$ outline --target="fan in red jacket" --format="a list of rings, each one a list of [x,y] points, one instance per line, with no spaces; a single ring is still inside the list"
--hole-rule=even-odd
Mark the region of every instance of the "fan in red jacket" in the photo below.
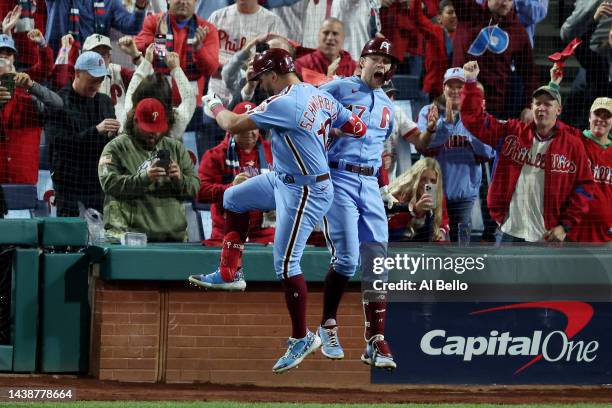
[[[135,38],[135,42],[138,48],[143,53],[151,43],[156,43],[157,53],[161,57],[157,61],[156,72],[163,72],[167,70],[161,61],[163,54],[169,51],[177,52],[180,57],[180,65],[187,77],[191,81],[197,81],[197,106],[201,106],[201,98],[205,84],[209,77],[217,71],[219,66],[219,40],[217,28],[209,22],[195,15],[195,1],[189,1],[186,8],[182,2],[171,2],[168,13],[162,13],[146,16],[142,30]],[[173,83],[173,101],[177,104],[180,100],[177,87]]]
[[[410,15],[412,6],[409,1],[394,1],[389,4],[383,4],[380,9],[381,33],[384,36],[393,44],[394,54],[402,62],[407,53],[413,56],[423,56],[423,39],[416,26],[414,18]],[[438,0],[423,0],[426,7],[426,12],[429,17],[436,16],[438,9]]]
[[[479,70],[477,62],[472,61],[463,65],[467,82],[462,93],[461,117],[467,129],[486,144],[499,147],[498,161],[488,193],[487,201],[491,216],[498,223],[503,234],[498,238],[503,242],[565,241],[567,231],[579,227],[582,216],[588,212],[593,180],[578,130],[558,120],[561,110],[561,98],[558,84],[554,82],[539,88],[532,94],[533,123],[526,124],[516,119],[498,121],[493,116],[484,114],[482,92],[475,86]]]
[[[35,65],[25,69],[24,72],[28,74],[31,79],[38,82],[45,82],[47,79],[53,67],[53,54],[51,48],[46,45],[45,39],[40,30],[35,29],[26,34],[31,42],[37,45],[38,49],[38,60]],[[18,54],[14,39],[6,34],[0,34],[0,58],[4,58],[10,61],[14,65],[18,65],[22,64],[21,58]]]
[[[40,47],[40,43],[34,42],[29,34],[33,29],[38,28],[42,34],[45,30],[47,17],[45,1],[28,1],[24,3],[17,1],[2,1],[0,4],[0,18],[3,18],[3,31],[14,39],[16,48],[18,50],[19,58],[18,65],[22,67],[32,67],[42,60],[50,59],[52,64],[53,54],[52,50],[45,47]],[[34,78],[34,80],[43,80],[44,78],[38,77],[36,72],[29,72],[30,77]],[[49,74],[42,66],[39,73]],[[15,4],[24,4],[24,7]],[[43,57],[40,53],[44,53]]]
[[[18,73],[14,73],[14,89],[11,93],[4,87],[0,87],[0,183],[21,184],[36,184],[38,179],[40,139],[44,118],[53,118],[53,112],[62,108],[63,104],[62,99],[55,93],[35,82],[25,73]],[[12,66],[8,60],[0,57],[0,75],[13,71]]]
[[[581,224],[576,228],[572,229],[568,235],[568,239],[579,242],[595,242],[599,243],[612,241],[612,132],[612,98],[602,97],[595,100],[590,110],[589,123],[589,130],[585,130],[581,139],[584,145],[594,180],[593,199],[590,204],[590,211],[584,215]]]
[[[223,240],[225,222],[224,218],[223,197],[224,191],[233,185],[241,183],[251,176],[255,175],[263,171],[268,171],[272,161],[272,156],[270,143],[262,138],[257,131],[251,131],[240,134],[234,135],[227,134],[224,140],[218,145],[206,152],[202,158],[199,170],[199,175],[201,182],[197,200],[202,203],[211,203],[212,229],[211,238],[203,242],[205,245],[220,246]],[[248,241],[267,244],[274,241],[274,227],[262,228],[264,219],[262,211],[251,211],[250,216]],[[241,114],[252,110],[257,106],[250,102],[242,102],[233,109],[234,113]]]
[[[318,34],[318,48],[313,52],[305,55],[299,58],[295,61],[295,67],[297,72],[304,78],[303,68],[328,76],[338,75],[339,76],[352,76],[357,65],[348,52],[342,49],[345,37],[343,24],[339,19],[329,17],[323,23]]]
[[[443,78],[446,71],[450,66],[452,59],[453,46],[452,42],[457,26],[458,21],[453,4],[448,0],[443,0],[440,4],[438,19],[439,23],[433,22],[423,11],[421,5],[423,0],[414,0],[413,6],[410,9],[410,17],[414,21],[417,28],[425,40],[425,75],[423,81],[423,92],[428,93],[431,101],[443,93]]]
[[[513,65],[522,80],[526,106],[530,104],[529,96],[538,86],[539,82],[534,62],[533,51],[528,34],[513,9],[513,1],[503,0],[489,0],[481,6],[473,0],[453,0],[458,19],[458,24],[453,44],[453,56],[452,67],[459,67],[471,60],[475,60],[482,66],[482,74],[480,79],[488,93],[487,98],[487,111],[499,116],[506,114],[505,103],[511,72]],[[494,88],[496,92],[488,92]]]

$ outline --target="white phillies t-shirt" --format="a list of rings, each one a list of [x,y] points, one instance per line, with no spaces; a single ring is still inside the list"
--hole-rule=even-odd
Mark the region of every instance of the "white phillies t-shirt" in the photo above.
[[[545,154],[552,140],[541,141],[536,137],[530,150],[525,150],[525,154],[519,155],[519,159],[524,162],[517,184],[510,203],[508,215],[501,228],[504,233],[523,239],[528,242],[535,242],[543,240],[546,231],[544,220],[544,191],[545,169]]]
[[[330,6],[331,6],[332,0],[320,0],[317,2],[310,0],[307,7],[304,20],[302,21],[303,27],[303,35],[302,46],[315,49],[318,48],[318,37],[319,31],[323,22],[328,15],[326,15]]]
[[[290,6],[277,7],[270,10],[279,17],[287,29],[287,38],[296,41],[296,42],[305,46],[303,39],[307,31],[310,31],[310,28],[304,30],[305,27],[304,23],[307,13],[307,9],[312,1],[310,0],[299,0],[298,2]]]
[[[217,10],[211,14],[209,21],[216,26],[218,30],[220,46],[219,55],[219,61],[221,66],[225,65],[236,52],[242,49],[248,41],[262,34],[273,33],[286,37],[287,33],[286,28],[279,17],[268,10],[260,6],[257,12],[250,14],[243,14],[238,11],[236,4]],[[209,84],[209,92],[213,92],[225,100],[229,100],[231,95],[231,91],[227,89],[222,80],[218,78],[211,78]]]
[[[123,81],[121,74],[122,67],[119,65],[111,62],[108,67],[108,73],[101,85],[99,92],[108,95],[112,100],[114,106],[116,118],[121,124],[125,123],[126,118],[125,103],[125,99],[127,88]]]
[[[412,154],[411,143],[403,137],[408,136],[415,133],[419,134],[417,126],[398,105],[394,112],[394,117],[393,128],[390,136],[385,143],[385,152],[389,154],[393,157],[391,167],[389,170],[389,181],[393,181],[400,175],[412,166]]]
[[[380,31],[380,20],[377,13],[379,9],[380,5],[378,0],[334,0],[331,7],[331,16],[336,18],[343,22],[344,26],[345,38],[344,49],[349,52],[354,60],[358,61],[365,43],[370,40],[370,18],[373,11],[376,19],[377,31]]]

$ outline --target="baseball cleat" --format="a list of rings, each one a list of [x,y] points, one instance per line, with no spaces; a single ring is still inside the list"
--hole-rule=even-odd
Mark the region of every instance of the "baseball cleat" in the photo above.
[[[224,281],[222,277],[219,268],[214,273],[208,274],[192,275],[188,277],[189,282],[203,288],[214,290],[237,291],[244,291],[246,287],[246,282],[243,275],[242,269],[237,270],[234,281],[228,282]]]
[[[308,331],[305,337],[300,339],[290,338],[288,340],[288,347],[286,353],[277,361],[272,370],[275,373],[282,373],[298,366],[302,362],[305,357],[313,352],[321,346],[321,339],[314,333]]]
[[[368,341],[364,353],[361,357],[362,362],[376,368],[391,370],[395,369],[397,366],[393,359],[392,353],[388,344],[384,339],[384,335],[377,334]]]
[[[339,342],[338,333],[338,327],[330,328],[325,328],[320,325],[317,330],[317,334],[321,339],[322,344],[321,351],[324,356],[330,359],[339,360],[344,358],[344,352]]]

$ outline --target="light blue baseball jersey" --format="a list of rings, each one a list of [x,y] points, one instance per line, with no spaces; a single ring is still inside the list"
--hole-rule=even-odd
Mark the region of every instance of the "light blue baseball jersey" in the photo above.
[[[372,166],[376,168],[380,167],[385,140],[390,136],[393,127],[394,105],[381,88],[372,90],[357,76],[334,80],[322,86],[321,89],[329,92],[332,96],[350,109],[366,124],[368,129],[365,136],[361,138],[341,137],[336,138],[329,143],[328,156],[330,161],[338,161],[342,159],[353,164]]]
[[[289,86],[278,94],[269,98],[252,111],[249,115],[259,128],[270,131],[272,135],[272,150],[275,172],[293,175],[319,175],[329,172],[326,147],[329,132],[332,127],[339,128],[351,118],[351,111],[345,108],[328,93],[320,90],[309,84],[302,83]]]

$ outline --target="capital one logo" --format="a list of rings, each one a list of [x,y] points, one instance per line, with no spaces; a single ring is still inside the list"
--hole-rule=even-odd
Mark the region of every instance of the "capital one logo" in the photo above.
[[[539,330],[534,330],[531,336],[514,336],[508,331],[491,330],[487,336],[466,337],[457,335],[449,335],[446,330],[440,329],[432,330],[424,334],[420,343],[421,350],[426,354],[432,356],[459,356],[466,362],[479,358],[501,356],[534,356],[531,360],[517,369],[514,374],[518,374],[537,362],[543,360],[549,362],[565,362],[590,363],[597,357],[596,353],[599,347],[599,341],[571,340],[589,323],[593,315],[593,307],[587,303],[572,301],[545,301],[509,305],[475,311],[469,314],[473,316],[488,313],[517,309],[545,309],[552,310],[562,313],[567,319],[566,327],[562,330],[546,332]]]

